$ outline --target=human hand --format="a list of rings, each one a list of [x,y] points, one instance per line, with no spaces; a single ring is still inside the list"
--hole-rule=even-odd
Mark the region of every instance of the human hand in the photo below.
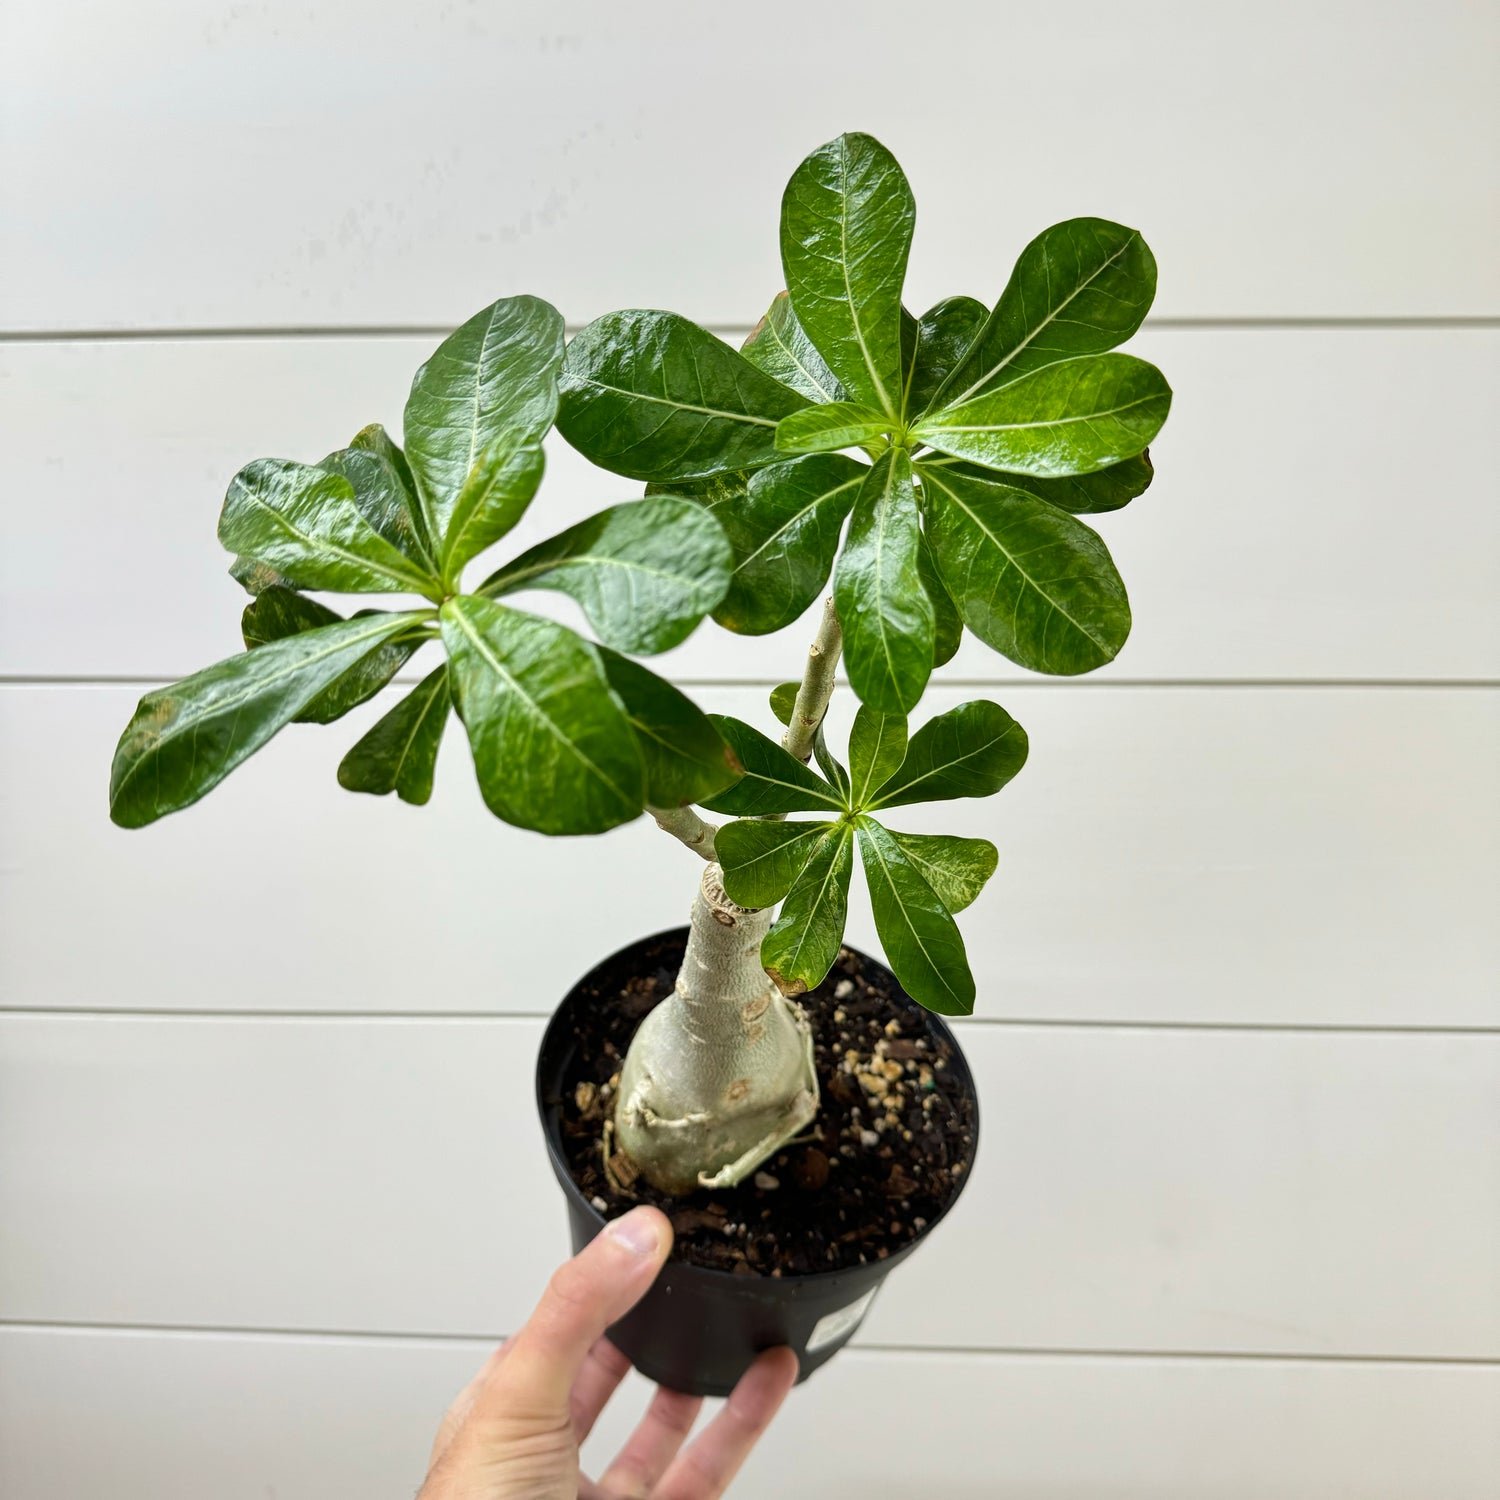
[[[603,1335],[649,1288],[669,1253],[673,1233],[668,1219],[655,1208],[639,1207],[611,1222],[582,1252],[557,1270],[529,1322],[494,1353],[449,1409],[434,1441],[427,1478],[417,1500],[714,1500],[723,1493],[797,1379],[797,1357],[786,1347],[762,1353],[703,1432],[679,1455],[703,1399],[660,1388],[630,1440],[596,1483],[580,1475],[579,1447],[629,1368],[629,1362]]]

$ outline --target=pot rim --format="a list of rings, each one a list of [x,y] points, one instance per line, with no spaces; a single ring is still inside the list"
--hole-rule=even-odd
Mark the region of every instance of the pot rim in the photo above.
[[[773,1277],[757,1273],[752,1285],[775,1284],[792,1288],[810,1285],[857,1270],[891,1269],[913,1252],[954,1209],[972,1178],[981,1133],[979,1095],[968,1059],[946,1018],[921,1006],[908,996],[886,964],[848,943],[839,946],[888,976],[892,987],[938,1036],[947,1041],[960,1065],[973,1110],[973,1145],[966,1165],[950,1201],[906,1244],[883,1261]],[[596,963],[569,987],[550,1015],[540,1043],[534,1075],[535,1101],[550,1163],[562,1189],[596,1223],[596,1234],[611,1220],[595,1208],[574,1179],[561,1145],[561,1137],[549,1127],[548,1111],[552,1107],[545,1095],[543,1068],[565,1007],[574,994],[595,972],[635,947],[681,936],[685,941],[688,929],[685,925],[662,930],[633,940]],[[669,1259],[664,1270],[688,1271],[744,1289],[748,1278],[725,1270]]]

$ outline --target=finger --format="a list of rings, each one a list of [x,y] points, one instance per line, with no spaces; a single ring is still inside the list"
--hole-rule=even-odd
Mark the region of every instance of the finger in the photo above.
[[[584,1250],[557,1270],[530,1320],[516,1335],[504,1365],[481,1393],[477,1404],[481,1409],[494,1398],[509,1403],[522,1396],[529,1408],[549,1412],[568,1412],[572,1387],[590,1351],[607,1326],[623,1316],[647,1291],[669,1252],[672,1236],[670,1223],[661,1211],[642,1205],[610,1223]]]
[[[645,1416],[625,1446],[598,1482],[599,1492],[612,1500],[628,1500],[649,1495],[685,1441],[702,1407],[702,1398],[662,1388],[656,1392]]]
[[[653,1500],[718,1500],[770,1423],[797,1379],[798,1366],[795,1354],[785,1347],[763,1352],[739,1382],[721,1410],[694,1442],[673,1462],[653,1495]]]
[[[630,1367],[630,1361],[614,1347],[607,1338],[600,1338],[592,1347],[574,1384],[571,1396],[571,1416],[576,1437],[580,1444],[588,1437],[598,1416],[618,1387]]]
[[[451,1403],[441,1422],[430,1452],[429,1469],[433,1466],[446,1450],[473,1406],[480,1389],[498,1367],[511,1346],[509,1340],[492,1351],[486,1361]]]

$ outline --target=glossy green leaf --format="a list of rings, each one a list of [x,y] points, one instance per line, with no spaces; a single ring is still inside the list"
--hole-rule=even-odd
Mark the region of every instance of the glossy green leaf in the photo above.
[[[998,866],[998,852],[993,844],[983,839],[931,834],[916,835],[887,830],[909,862],[925,880],[950,913],[956,914],[974,901]]]
[[[407,637],[382,642],[320,692],[298,714],[293,722],[331,723],[379,692],[422,645],[428,636],[419,629]],[[319,603],[280,585],[265,589],[242,613],[242,634],[247,648],[254,648],[309,630],[341,621],[341,616]]]
[[[769,695],[769,702],[774,715],[784,725],[789,726],[800,686],[798,682],[793,681],[781,684],[774,688]]]
[[[1139,455],[1090,474],[1046,479],[1015,473],[1005,475],[1002,482],[1032,494],[1072,514],[1106,513],[1120,509],[1148,489],[1155,474],[1148,453],[1144,451]],[[950,460],[935,460],[941,469],[995,482],[995,473],[979,466]]]
[[[800,811],[843,812],[842,800],[827,782],[773,741],[739,719],[710,714],[711,721],[730,746],[744,771],[741,779],[725,791],[702,802],[710,810],[740,816],[765,816]]]
[[[834,594],[851,686],[860,700],[886,713],[905,714],[919,701],[934,663],[935,609],[921,583],[919,564],[920,524],[911,464],[904,451],[890,450],[870,469],[856,501],[846,542],[836,566]]]
[[[293,588],[289,581],[274,569],[249,557],[235,557],[228,571],[231,577],[237,582],[253,597],[273,587]]]
[[[225,549],[268,566],[298,587],[355,593],[408,591],[431,594],[435,586],[431,577],[373,529],[356,502],[353,486],[341,475],[295,461],[255,460],[238,473],[228,489],[219,522],[218,537]]]
[[[875,820],[862,816],[858,821],[858,837],[877,932],[889,966],[907,993],[922,1006],[944,1015],[967,1015],[973,1012],[975,986],[961,935],[950,913],[893,836]]]
[[[814,846],[806,863],[787,893],[777,919],[761,944],[761,962],[785,995],[802,994],[820,984],[837,958],[846,924],[848,892],[852,868],[853,831],[849,823],[834,824]]]
[[[867,134],[846,134],[814,151],[794,172],[782,200],[781,249],[787,287],[797,319],[851,398],[896,420],[901,413],[902,379],[900,322],[901,296],[915,217],[914,199],[902,169],[888,150]]]
[[[140,827],[197,801],[298,715],[319,693],[382,642],[407,631],[429,615],[403,613],[366,616],[302,632],[230,658],[177,683],[145,695],[117,745],[111,774],[110,807],[112,821],[123,827]]]
[[[783,899],[827,833],[835,826],[828,822],[776,822],[759,819],[742,819],[727,824],[715,834],[715,854],[723,872],[724,889],[732,901],[750,909],[766,908]]]
[[[441,551],[441,574],[450,587],[456,588],[464,566],[512,529],[527,509],[540,483],[545,466],[541,443],[532,439],[520,441],[503,434],[481,453],[454,501]]]
[[[650,482],[645,487],[644,494],[648,497],[667,495],[690,498],[712,510],[722,505],[744,503],[750,480],[757,471],[747,470],[731,470],[698,479]]]
[[[548,834],[596,833],[630,820],[642,810],[645,786],[642,760],[630,722],[610,689],[598,650],[566,627],[477,596],[457,596],[443,604],[440,619],[450,666],[450,690],[469,737],[480,789],[490,810],[507,822]]]
[[[784,453],[805,454],[829,452],[856,446],[882,438],[892,425],[889,417],[856,403],[840,402],[806,408],[782,419],[776,430],[776,447]]]
[[[850,801],[851,784],[849,772],[833,753],[826,740],[825,723],[820,723],[814,732],[813,745],[814,758],[824,777],[832,787],[844,806],[848,806]]]
[[[409,472],[403,456],[379,426],[362,430],[351,446],[328,455],[317,467],[348,479],[353,491],[356,505],[374,530],[426,573],[437,573],[436,562],[428,548],[420,511],[409,485]]]
[[[850,767],[852,784],[850,805],[856,809],[866,806],[899,768],[906,756],[908,739],[905,715],[885,715],[862,704],[856,715],[849,742]]]
[[[441,553],[458,497],[483,454],[502,438],[509,449],[540,440],[551,427],[558,403],[557,381],[564,348],[564,322],[555,308],[535,297],[520,296],[498,300],[458,327],[417,371],[404,412],[406,456],[417,485],[434,549]]]
[[[961,617],[943,581],[929,542],[924,533],[919,546],[918,563],[922,585],[934,608],[934,668],[941,667],[953,658],[961,643],[963,626]]]
[[[343,617],[329,607],[284,585],[271,585],[262,590],[244,610],[241,619],[241,631],[245,646],[252,648],[308,630],[339,622]]]
[[[654,807],[674,807],[699,802],[733,784],[741,774],[738,761],[707,715],[673,685],[632,660],[605,648],[598,649],[610,687],[620,700],[636,738],[645,773],[647,803]]]
[[[1021,254],[1007,286],[969,353],[941,393],[945,405],[963,403],[1037,368],[1065,359],[1111,350],[1136,333],[1154,298],[1156,283],[1155,259],[1137,231],[1102,219],[1080,217],[1045,229]]]
[[[968,629],[990,646],[1025,668],[1054,675],[1076,675],[1094,669],[1115,658],[1128,636],[1132,621],[1125,587],[1102,540],[1082,522],[1043,500],[1007,485],[923,467],[922,472],[929,539],[943,577]]]
[[[477,592],[491,598],[531,587],[561,591],[578,601],[601,640],[617,650],[652,655],[680,644],[723,597],[734,562],[730,544],[711,512],[692,500],[660,495],[612,507],[533,547],[487,579]]]
[[[692,479],[776,462],[775,431],[780,419],[807,405],[807,399],[761,371],[749,360],[694,323],[671,312],[632,310],[608,314],[585,327],[569,344],[562,372],[558,428],[566,440],[596,464],[624,476],[653,481]]]
[[[713,616],[719,624],[738,633],[756,635],[778,631],[801,616],[826,586],[845,521],[869,467],[843,455],[812,455],[755,471],[744,494],[726,498],[710,506],[733,546],[735,563],[727,591]]]
[[[1004,710],[988,700],[973,700],[938,715],[911,736],[904,760],[868,805],[872,809],[940,800],[985,797],[997,792],[1019,772],[1028,756],[1028,738],[1023,728]]]
[[[907,421],[914,420],[926,411],[951,373],[956,369],[974,342],[987,317],[987,308],[975,298],[957,296],[941,301],[909,325],[909,347],[904,354],[906,362],[904,410]]]
[[[1172,392],[1156,367],[1126,354],[1106,354],[1050,364],[964,404],[935,411],[914,425],[913,435],[937,450],[997,470],[1047,477],[1091,473],[1143,452],[1156,435],[1169,412]]]
[[[384,460],[394,471],[413,511],[414,518],[420,526],[421,519],[416,480],[405,454],[380,423],[372,423],[361,429],[350,442],[350,448],[371,453]],[[431,539],[424,538],[424,545]]]
[[[798,322],[787,291],[780,291],[768,311],[740,348],[743,355],[766,374],[816,402],[835,402],[845,400],[844,390]]]
[[[338,782],[348,790],[384,796],[394,790],[402,801],[418,806],[429,801],[433,785],[437,756],[451,704],[448,683],[448,668],[445,663],[422,680],[356,742],[338,766]]]

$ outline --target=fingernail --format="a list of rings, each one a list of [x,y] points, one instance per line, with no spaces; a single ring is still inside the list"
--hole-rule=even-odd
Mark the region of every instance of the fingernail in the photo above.
[[[641,1256],[655,1255],[659,1244],[659,1233],[657,1217],[649,1210],[638,1208],[608,1223],[604,1232],[632,1253]]]

